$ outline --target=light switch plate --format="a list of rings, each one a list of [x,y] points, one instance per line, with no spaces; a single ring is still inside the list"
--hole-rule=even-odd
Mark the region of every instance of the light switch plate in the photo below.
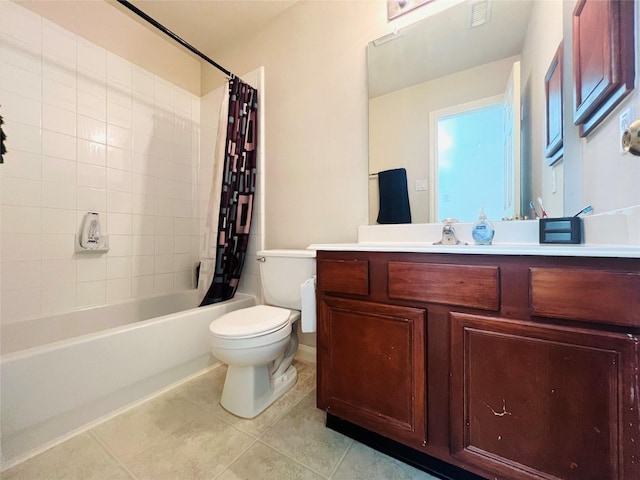
[[[426,191],[427,189],[427,179],[419,179],[415,181],[415,191]]]
[[[622,144],[622,137],[624,132],[633,121],[634,119],[632,106],[629,106],[620,113],[619,118],[619,134],[618,138],[619,142],[618,141],[620,153],[625,153]]]

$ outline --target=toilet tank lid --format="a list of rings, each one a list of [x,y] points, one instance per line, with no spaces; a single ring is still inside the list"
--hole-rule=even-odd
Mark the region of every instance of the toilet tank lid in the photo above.
[[[257,255],[267,257],[271,256],[274,257],[291,257],[295,258],[302,257],[307,257],[316,258],[316,250],[312,249],[271,249],[269,250],[262,250],[257,252]]]
[[[283,308],[264,305],[259,305],[252,307],[238,310],[225,314],[210,324],[210,330],[212,334],[221,337],[244,337],[244,338],[267,334],[282,328],[289,320],[292,311]]]

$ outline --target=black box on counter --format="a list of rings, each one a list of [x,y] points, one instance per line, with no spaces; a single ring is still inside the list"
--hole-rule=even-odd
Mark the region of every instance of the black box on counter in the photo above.
[[[539,242],[542,244],[578,244],[582,243],[582,218],[578,217],[563,217],[561,218],[542,218],[539,222]]]

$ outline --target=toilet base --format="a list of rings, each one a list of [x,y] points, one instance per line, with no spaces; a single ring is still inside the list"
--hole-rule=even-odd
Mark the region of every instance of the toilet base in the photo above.
[[[245,366],[229,365],[220,402],[223,408],[236,416],[249,419],[257,416],[291,388],[297,380],[297,371],[293,365],[278,377],[271,379],[269,372],[269,365],[253,366]]]

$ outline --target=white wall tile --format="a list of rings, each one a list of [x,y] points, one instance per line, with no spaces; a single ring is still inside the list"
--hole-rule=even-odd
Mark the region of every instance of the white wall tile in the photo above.
[[[2,286],[3,290],[8,290],[32,288],[38,288],[41,286],[42,274],[42,263],[39,261],[21,261],[19,262],[4,262],[1,264],[4,281]]]
[[[132,67],[130,63],[123,59],[107,51],[107,78],[111,81],[117,82],[119,84],[130,89],[132,85]]]
[[[37,154],[15,150],[7,154],[5,158],[5,162],[2,167],[3,171],[2,175],[6,177],[11,177],[28,179],[33,180],[42,180],[42,156]]]
[[[174,239],[173,235],[155,235],[155,255],[174,254]]]
[[[40,75],[42,71],[42,65],[41,44],[31,45],[22,43],[10,36],[2,33],[0,28],[0,44],[4,46],[0,50],[0,60],[6,64],[20,68]],[[0,86],[1,82],[2,75],[0,75]],[[0,2],[1,4],[8,2]]]
[[[41,314],[41,291],[38,287],[33,289],[2,290],[1,300],[1,309],[2,323],[7,324],[38,316]]]
[[[2,90],[39,101],[43,100],[41,74],[20,68],[9,64],[4,64],[0,76]]]
[[[112,168],[122,170],[129,172],[132,170],[132,154],[130,150],[126,150],[110,146],[107,146],[107,158],[106,163],[109,168]]]
[[[131,172],[127,172],[123,170],[108,168],[106,173],[107,175],[107,188],[108,190],[132,193],[132,176]]]
[[[132,251],[133,255],[154,255],[155,251],[154,242],[154,235],[132,235]]]
[[[78,115],[89,117],[106,123],[107,114],[107,110],[105,98],[100,96],[78,90],[77,95],[77,111]]]
[[[43,155],[50,156],[72,160],[76,160],[76,140],[75,136],[66,135],[46,130],[42,130],[42,151]]]
[[[165,293],[169,293],[174,291],[174,277],[173,273],[168,273],[164,274],[156,274],[154,280],[154,292],[157,294]]]
[[[149,255],[141,255],[137,256],[132,256],[132,276],[149,275],[153,275],[155,272],[155,261],[153,256]]]
[[[74,210],[57,209],[49,208],[42,208],[42,234],[56,234],[75,233],[79,228],[76,224],[76,211]]]
[[[48,130],[71,136],[76,136],[76,113],[48,104],[44,104],[42,107],[42,128]]]
[[[106,189],[106,167],[98,165],[94,165],[85,163],[77,163],[77,184],[78,186],[102,189]]]
[[[2,92],[2,107],[3,117],[12,121],[10,122],[17,122],[36,127],[41,127],[42,103],[38,100],[9,92]]]
[[[41,17],[24,8],[20,8],[18,5],[11,2],[0,2],[0,12],[3,18],[1,29],[2,32],[11,36],[22,43],[30,45],[41,46],[42,42],[42,21]]]
[[[106,121],[89,116],[78,114],[77,117],[77,134],[79,138],[100,144],[106,144],[107,126]]]
[[[75,234],[43,234],[40,239],[41,247],[41,258],[44,260],[57,260],[70,259],[74,257],[75,253],[74,248]]]
[[[77,209],[81,211],[106,211],[107,199],[105,189],[99,189],[84,187],[77,187]]]
[[[1,175],[2,280],[2,311],[12,322],[36,315],[156,293],[192,287],[194,265],[199,242],[198,200],[197,196],[200,99],[11,2],[0,2],[0,87],[9,149]],[[74,241],[87,210],[101,213],[103,232],[110,235],[110,251],[106,254],[76,255]]]
[[[38,207],[42,206],[41,182],[33,180],[19,178],[7,177],[3,176],[0,180],[2,187],[0,194],[1,202],[4,205],[27,206],[33,206]]]
[[[5,145],[8,151],[6,161],[8,163],[14,150],[40,154],[42,153],[42,143],[41,128],[17,123],[10,123],[10,118],[7,117],[3,126],[6,136]]]
[[[77,298],[76,302],[78,307],[79,306],[100,305],[105,303],[106,299],[106,281],[96,281],[92,282],[84,282],[78,283],[76,288]]]
[[[132,278],[132,297],[142,297],[152,295],[154,294],[154,285],[155,275],[146,275],[144,276],[137,276]]]
[[[107,279],[121,278],[126,277],[131,277],[132,267],[132,262],[131,257],[106,257],[107,273]]]
[[[77,65],[79,70],[85,70],[89,72],[93,75],[106,77],[107,59],[107,54],[106,50],[82,38],[78,38],[77,45]]]
[[[106,279],[106,256],[94,256],[94,254],[88,254],[92,257],[87,257],[79,256],[77,260],[77,282],[86,282],[97,281]]]
[[[2,249],[0,249],[0,258],[2,262],[13,261],[25,261],[40,260],[42,257],[41,243],[42,239],[41,235],[35,234],[2,234]],[[3,277],[3,284],[9,280],[5,277]]]
[[[76,199],[77,189],[76,185],[66,184],[62,184],[47,182],[42,183],[42,205],[52,208],[69,209],[76,209]]]
[[[154,258],[155,258],[155,273],[160,274],[173,272],[174,266],[174,254],[156,254]]]
[[[107,212],[126,213],[132,214],[132,194],[124,192],[111,191],[107,190]]]
[[[76,62],[76,36],[54,23],[48,20],[43,20],[42,29],[42,34],[43,54],[52,57],[58,58],[63,61],[75,66]]]
[[[42,230],[42,209],[38,207],[32,207],[9,205],[2,205],[1,210],[2,217],[1,228],[1,233],[22,234],[39,234]]]
[[[87,163],[104,166],[106,163],[106,148],[104,144],[81,139],[77,139],[77,156],[78,162]]]
[[[155,216],[155,235],[174,235],[174,218],[165,216]]]
[[[130,234],[122,235],[109,233],[109,251],[107,254],[108,257],[123,256],[132,256],[132,238]]]
[[[109,234],[127,235],[131,235],[132,231],[132,215],[128,214],[112,213],[108,213],[107,221],[108,231]]]
[[[195,271],[183,271],[174,273],[174,291],[179,291],[184,290],[191,289],[195,287]]]
[[[71,283],[69,284],[55,284],[47,285],[42,287],[42,311],[47,313],[52,312],[60,312],[72,309],[76,306],[76,302],[77,288],[75,283]]]
[[[155,221],[156,217],[149,215],[132,215],[132,233],[136,235],[153,235],[155,232]]]
[[[74,112],[76,112],[77,101],[76,96],[76,89],[72,86],[59,82],[49,78],[43,78],[42,83],[42,102],[49,104]]]
[[[107,280],[106,285],[106,302],[112,302],[126,299],[131,297],[132,286],[130,277],[126,278],[121,278],[111,279]]]

